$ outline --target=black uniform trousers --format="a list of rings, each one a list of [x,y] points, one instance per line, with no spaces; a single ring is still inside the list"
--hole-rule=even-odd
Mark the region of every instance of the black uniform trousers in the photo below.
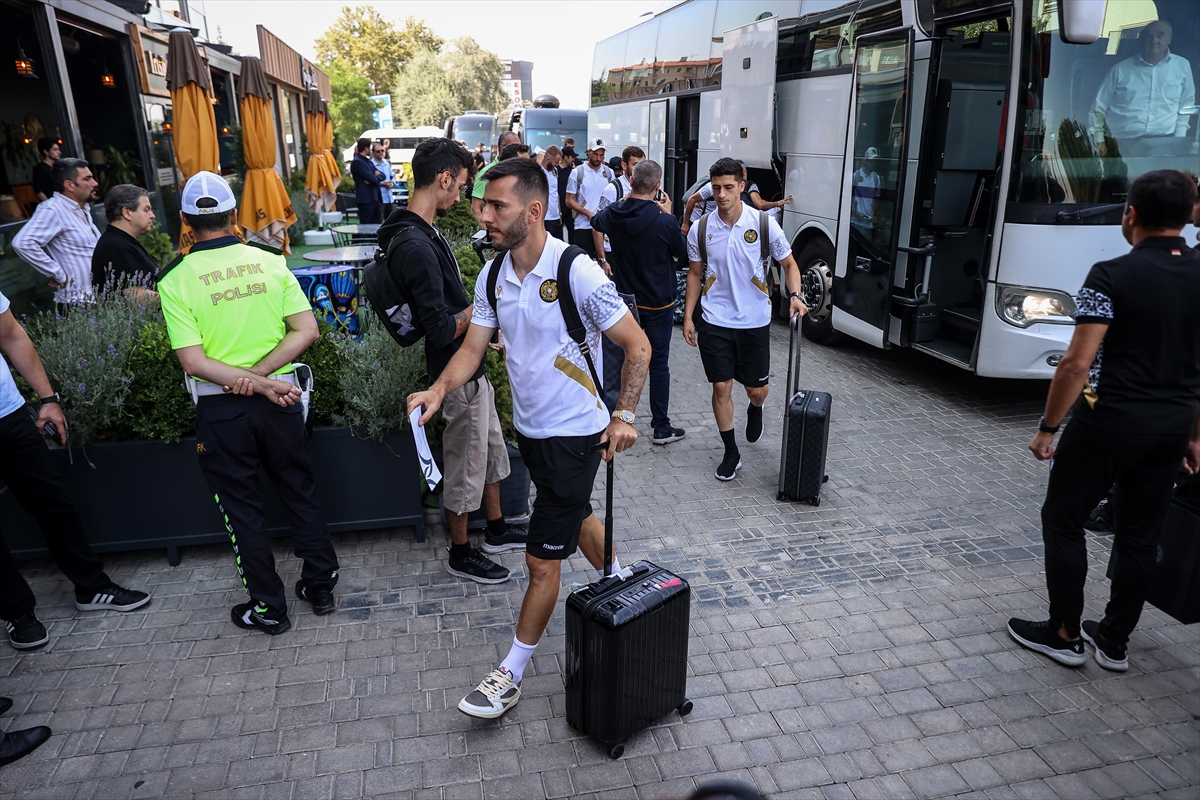
[[[570,243],[582,248],[592,259],[598,258],[593,235],[593,229],[589,227],[581,229],[572,229],[570,233]]]
[[[1156,559],[1157,544],[1176,477],[1189,440],[1190,428],[1176,433],[1143,433],[1106,431],[1075,418],[1067,425],[1056,450],[1041,514],[1051,620],[1064,626],[1070,635],[1077,636],[1083,612],[1087,557],[1083,526],[1090,513],[1115,483],[1121,501],[1115,507],[1114,549],[1117,557],[1117,570],[1112,581],[1110,598],[1099,626],[1103,638],[1125,645],[1139,620]]]
[[[294,554],[303,560],[302,579],[314,589],[332,589],[337,581],[338,562],[316,494],[311,461],[305,448],[303,412],[300,403],[283,409],[262,396],[215,395],[200,398],[197,407],[197,448],[199,465],[223,515],[233,546],[237,567],[245,589],[253,600],[266,606],[268,615],[277,616],[287,612],[284,586],[276,571],[263,508],[263,492],[259,477],[259,466],[265,470],[278,494],[288,515]]]
[[[90,594],[106,589],[112,582],[87,542],[80,516],[71,502],[57,464],[25,406],[0,419],[0,478],[23,508],[38,522],[51,554],[63,573],[79,591]],[[34,612],[36,601],[32,590],[20,574],[6,544],[0,539],[0,618],[11,621]]]

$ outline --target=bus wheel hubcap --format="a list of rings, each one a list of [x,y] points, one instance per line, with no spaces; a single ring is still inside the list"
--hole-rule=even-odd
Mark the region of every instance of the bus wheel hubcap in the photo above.
[[[832,271],[827,263],[823,259],[818,259],[809,264],[802,276],[802,290],[804,301],[809,310],[807,316],[815,323],[821,323],[830,315],[832,306]]]

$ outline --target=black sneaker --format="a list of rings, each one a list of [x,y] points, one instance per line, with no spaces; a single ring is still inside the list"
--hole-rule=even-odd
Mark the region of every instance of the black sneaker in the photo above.
[[[7,697],[0,697],[0,715],[8,711],[12,707],[13,703],[12,699]]]
[[[1104,638],[1099,632],[1099,622],[1092,620],[1084,620],[1081,624],[1081,637],[1095,649],[1095,661],[1102,667],[1108,670],[1119,672],[1127,671],[1129,666],[1125,647]]]
[[[296,583],[295,592],[297,598],[311,604],[314,615],[326,615],[333,612],[336,608],[336,601],[332,591],[312,588],[302,580]]]
[[[763,430],[763,410],[761,406],[755,406],[751,402],[747,408],[747,420],[745,433],[748,443],[754,443],[761,437]]]
[[[284,633],[292,626],[285,612],[278,616],[269,616],[269,609],[263,604],[252,601],[234,606],[231,610],[231,620],[237,627],[249,630],[258,630],[272,636]]]
[[[510,576],[509,570],[490,560],[477,549],[472,548],[468,556],[460,560],[456,559],[451,555],[448,561],[447,570],[449,574],[468,579],[485,584],[498,584],[507,581]]]
[[[34,649],[45,645],[49,639],[45,626],[32,613],[12,621],[8,621],[6,626],[12,647],[19,650]]]
[[[94,593],[82,592],[77,589],[75,593],[75,600],[76,608],[81,611],[114,610],[125,612],[139,608],[147,604],[150,600],[150,595],[141,591],[126,589],[112,582],[107,588]]]
[[[684,430],[678,428],[668,427],[654,432],[652,442],[657,445],[664,445],[684,438],[686,434]]]
[[[718,480],[725,481],[730,481],[736,478],[737,470],[742,467],[742,463],[739,452],[731,454],[727,453],[715,473]]]
[[[1097,534],[1108,534],[1114,532],[1114,525],[1112,503],[1107,497],[1093,510],[1084,526],[1085,530]]]
[[[1058,632],[1061,623],[1050,621],[1035,622],[1013,618],[1008,621],[1008,631],[1013,639],[1026,648],[1039,652],[1064,665],[1075,667],[1083,665],[1087,659],[1082,639],[1073,642],[1062,639]]]
[[[528,541],[528,533],[527,529],[511,525],[506,525],[505,531],[499,535],[492,534],[489,528],[485,532],[482,550],[490,554],[497,554],[509,551],[525,549]]]

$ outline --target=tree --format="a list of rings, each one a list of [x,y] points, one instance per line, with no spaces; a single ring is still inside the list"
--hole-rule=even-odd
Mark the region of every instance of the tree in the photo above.
[[[408,17],[403,28],[387,20],[371,5],[353,7],[344,5],[335,23],[315,41],[317,60],[324,63],[336,62],[366,78],[370,84],[371,94],[386,92],[395,79],[399,67],[410,60],[417,51],[424,49],[439,51],[444,41],[421,21]]]
[[[370,99],[371,92],[368,78],[349,69],[341,61],[334,61],[321,67],[329,75],[331,91],[329,109],[334,131],[335,153],[347,146],[363,132],[376,127],[372,114],[378,107],[377,102]]]
[[[454,40],[441,54],[428,49],[417,52],[401,69],[392,92],[394,112],[407,128],[422,125],[442,125],[445,119],[473,108],[495,113],[506,106],[506,97],[502,89],[503,65],[497,55],[482,48],[471,37]]]

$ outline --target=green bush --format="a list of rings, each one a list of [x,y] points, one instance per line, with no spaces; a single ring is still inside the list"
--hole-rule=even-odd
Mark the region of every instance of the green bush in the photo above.
[[[302,186],[301,189],[291,191],[290,196],[291,206],[298,219],[288,229],[289,235],[293,241],[303,242],[303,232],[317,229],[319,222],[318,215],[309,207],[307,196]]]
[[[288,181],[288,188],[289,194],[299,192],[304,193],[307,179],[305,167],[297,167],[291,171]]]
[[[169,235],[162,229],[156,221],[150,231],[140,237],[139,241],[147,252],[160,268],[166,265],[176,254]]]
[[[159,316],[148,322],[141,330],[136,340],[128,367],[131,378],[129,399],[126,404],[124,425],[114,426],[114,438],[147,439],[161,439],[167,442],[176,442],[195,433],[195,415],[193,403],[184,385],[184,371],[171,346],[165,323]]]
[[[439,218],[437,222],[438,227],[446,237],[453,239],[467,239],[481,229],[471,212],[470,196],[460,199],[449,211],[446,216]]]
[[[400,348],[386,331],[368,315],[360,315],[362,338],[340,337],[334,340],[340,362],[343,411],[333,417],[336,423],[358,429],[378,442],[389,432],[403,428],[408,423],[407,398],[409,394],[425,388],[429,384],[425,363],[423,342],[408,348]]]
[[[324,319],[319,319],[320,338],[300,357],[300,361],[306,364],[312,369],[314,376],[314,388],[310,398],[311,408],[317,425],[335,425],[335,418],[345,413],[340,375],[341,361],[338,344],[344,336],[340,334]],[[364,308],[360,308],[360,318],[370,312]]]

